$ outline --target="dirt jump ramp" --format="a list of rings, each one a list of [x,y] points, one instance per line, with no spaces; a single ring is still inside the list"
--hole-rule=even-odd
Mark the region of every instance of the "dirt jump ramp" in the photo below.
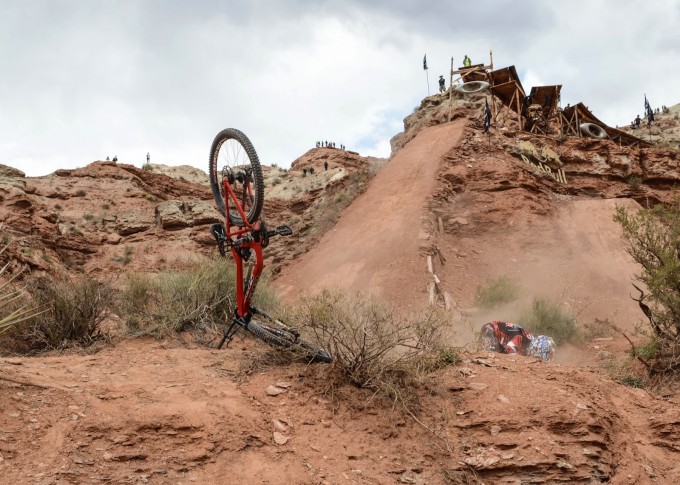
[[[419,306],[426,300],[427,277],[424,260],[418,251],[421,234],[421,220],[424,215],[424,203],[432,191],[442,157],[459,143],[466,121],[459,120],[421,130],[418,135],[394,155],[369,184],[366,190],[345,210],[334,228],[324,235],[318,245],[285,270],[275,283],[284,301],[292,302],[301,295],[318,293],[323,289],[339,289],[374,294],[403,308]]]

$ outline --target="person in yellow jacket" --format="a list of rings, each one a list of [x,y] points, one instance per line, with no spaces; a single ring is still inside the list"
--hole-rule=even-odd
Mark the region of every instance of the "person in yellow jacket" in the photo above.
[[[463,63],[464,65],[464,67],[469,67],[471,66],[471,62],[470,58],[466,55],[465,55]]]

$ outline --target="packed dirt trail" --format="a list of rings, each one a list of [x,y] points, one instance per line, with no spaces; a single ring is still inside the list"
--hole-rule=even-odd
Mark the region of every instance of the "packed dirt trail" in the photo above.
[[[464,130],[465,122],[460,120],[424,130],[393,156],[369,184],[366,190],[345,210],[334,228],[322,237],[317,246],[294,263],[276,283],[283,298],[292,301],[302,292],[312,294],[323,288],[340,288],[371,293],[391,302],[398,302],[401,308],[415,307],[423,301],[426,275],[422,272],[422,258],[419,254],[419,237],[424,203],[432,191],[441,157],[457,144]],[[415,288],[423,288],[422,292],[413,291]]]

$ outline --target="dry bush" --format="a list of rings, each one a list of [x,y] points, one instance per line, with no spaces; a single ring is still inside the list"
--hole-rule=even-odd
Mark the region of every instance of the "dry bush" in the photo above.
[[[415,316],[405,317],[397,314],[390,308],[374,299],[357,295],[351,296],[338,292],[324,291],[318,296],[305,299],[295,313],[292,320],[311,336],[311,340],[319,344],[330,353],[333,359],[332,366],[341,377],[341,381],[358,387],[371,389],[385,397],[411,406],[414,400],[413,385],[437,368],[456,363],[458,359],[457,351],[444,345],[451,328],[446,316],[432,307]]]
[[[32,278],[26,283],[30,291],[30,300],[34,306],[43,309],[41,313],[23,322],[15,328],[12,334],[13,346],[15,351],[30,351],[60,348],[73,344],[77,344],[86,346],[103,336],[101,325],[109,314],[115,293],[111,286],[87,276],[83,276],[75,279],[64,277],[55,278],[51,277]]]

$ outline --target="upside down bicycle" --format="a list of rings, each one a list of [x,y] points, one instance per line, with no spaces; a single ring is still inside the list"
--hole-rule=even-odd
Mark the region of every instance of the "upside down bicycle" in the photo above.
[[[225,222],[213,224],[210,229],[216,241],[220,255],[224,257],[229,250],[236,262],[236,305],[233,318],[217,347],[221,347],[232,339],[238,328],[242,328],[273,346],[296,351],[312,362],[331,363],[331,357],[324,349],[301,338],[298,331],[250,304],[263,268],[263,249],[268,246],[270,238],[277,236],[288,236],[292,234],[291,228],[285,224],[270,230],[260,216],[264,203],[264,178],[257,154],[250,140],[239,130],[228,128],[217,134],[211,146],[209,165],[209,175],[212,192],[218,209],[225,218]],[[244,262],[249,265],[244,279]]]

